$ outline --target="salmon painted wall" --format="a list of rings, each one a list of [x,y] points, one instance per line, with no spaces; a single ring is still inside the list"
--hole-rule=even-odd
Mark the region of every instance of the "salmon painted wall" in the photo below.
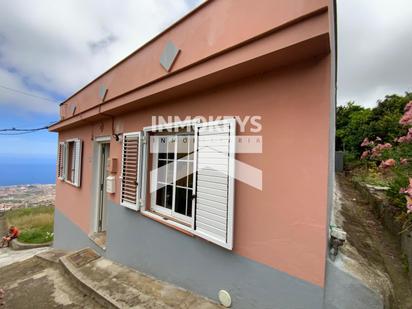
[[[166,101],[114,118],[114,126],[121,132],[138,131],[151,124],[152,116],[160,116],[177,115],[181,117],[202,115],[207,116],[230,115],[237,116],[256,115],[261,116],[262,132],[257,134],[263,137],[263,154],[237,154],[236,158],[263,171],[263,192],[237,181],[235,185],[235,209],[234,252],[320,286],[324,284],[326,241],[327,194],[330,94],[330,56],[318,58],[245,79],[172,101]],[[83,154],[82,187],[76,188],[58,180],[57,187],[56,207],[88,234],[92,231],[91,216],[93,211],[92,198],[92,174],[93,137],[111,135],[111,119],[58,133],[60,140],[77,137],[84,141]],[[110,157],[121,160],[121,144],[111,139]],[[116,176],[117,190],[110,198],[119,205],[119,180]]]

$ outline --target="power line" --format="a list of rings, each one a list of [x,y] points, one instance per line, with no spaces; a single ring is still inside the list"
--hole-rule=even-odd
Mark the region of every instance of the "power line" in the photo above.
[[[42,126],[44,127],[26,129],[18,128],[10,128],[0,129],[0,135],[9,135],[7,136],[16,135],[20,135],[32,133],[37,132],[43,130],[47,130],[49,127],[49,125],[47,126]],[[50,124],[53,123],[55,122],[51,122]]]
[[[2,85],[0,85],[0,89],[1,88],[14,92],[19,93],[19,94],[27,96],[32,97],[39,99],[45,100],[50,102],[54,102],[55,103],[59,101],[52,100],[44,97],[43,97],[31,94],[30,93],[19,90]]]

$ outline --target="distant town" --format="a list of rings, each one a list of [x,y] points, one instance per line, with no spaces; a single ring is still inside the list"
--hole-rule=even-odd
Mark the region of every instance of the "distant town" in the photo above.
[[[0,187],[0,212],[16,208],[21,208],[43,206],[54,206],[55,194],[55,184],[48,184],[46,185],[20,185],[8,186]]]

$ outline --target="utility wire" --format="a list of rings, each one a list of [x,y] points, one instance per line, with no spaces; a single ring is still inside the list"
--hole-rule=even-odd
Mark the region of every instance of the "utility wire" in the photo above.
[[[35,95],[19,90],[12,88],[6,86],[0,85],[0,89],[1,88],[23,95],[36,98],[39,99],[45,100],[51,102],[59,102],[57,101],[43,97]]]
[[[32,133],[43,130],[47,130],[48,129],[50,125],[49,125],[37,128],[21,129],[23,128],[10,128],[0,129],[0,135],[20,135]],[[50,122],[49,124],[56,123],[54,122]]]

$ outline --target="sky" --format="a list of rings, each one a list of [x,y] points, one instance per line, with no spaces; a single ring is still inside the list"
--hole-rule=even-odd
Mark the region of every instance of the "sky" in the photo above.
[[[358,104],[368,107],[376,106],[376,101],[389,94],[402,94],[406,91],[412,92],[412,6],[411,0],[338,0],[338,106],[354,100]]]
[[[20,128],[42,127],[58,120],[58,104],[73,93],[115,64],[200,4],[203,0],[123,0],[120,5],[112,0],[31,0],[0,0],[0,129],[13,127]],[[409,71],[412,66],[411,52],[412,48],[412,7],[409,0],[338,0],[338,104],[354,101],[365,106],[374,106],[377,100],[388,94],[412,91],[412,85]],[[14,136],[0,136],[0,161],[5,162],[21,162],[54,161],[56,157],[57,134],[43,131],[33,134]]]
[[[59,103],[99,75],[130,54],[139,47],[200,4],[202,0],[122,0],[121,4],[112,0],[34,0],[30,1],[20,0],[0,0],[0,128],[33,128],[46,126],[59,119],[58,107]],[[55,161],[57,149],[57,134],[43,131],[35,134],[12,136],[0,135],[0,162],[40,162]],[[11,91],[10,88],[20,91]],[[21,92],[29,94],[24,96]]]

